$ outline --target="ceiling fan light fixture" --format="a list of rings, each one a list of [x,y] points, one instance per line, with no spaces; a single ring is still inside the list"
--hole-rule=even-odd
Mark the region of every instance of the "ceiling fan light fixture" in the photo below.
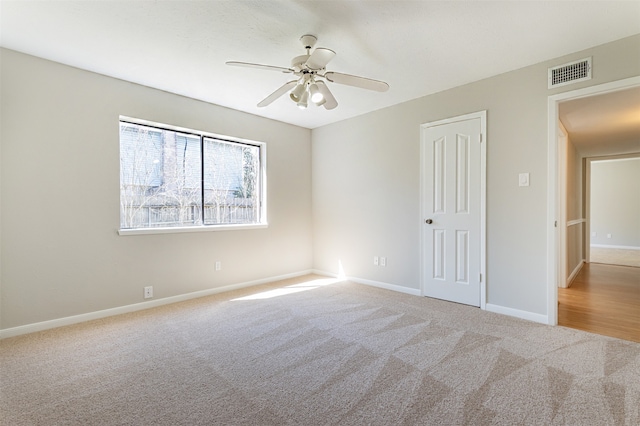
[[[306,93],[306,81],[303,80],[305,79],[300,79],[294,89],[292,90],[290,94],[290,98],[295,102],[299,102],[301,99],[303,94]]]
[[[313,103],[319,106],[323,104],[324,98],[323,94],[320,91],[316,83],[314,82],[309,85],[309,88],[310,98]]]
[[[306,90],[305,90],[300,97],[299,101],[297,102],[297,106],[301,109],[306,109],[308,105],[309,92]]]

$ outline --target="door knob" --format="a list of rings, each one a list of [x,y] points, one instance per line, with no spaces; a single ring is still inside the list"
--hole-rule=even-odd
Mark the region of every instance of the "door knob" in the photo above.
[[[432,224],[433,222],[433,220],[431,219],[427,219],[425,220],[426,224]]]

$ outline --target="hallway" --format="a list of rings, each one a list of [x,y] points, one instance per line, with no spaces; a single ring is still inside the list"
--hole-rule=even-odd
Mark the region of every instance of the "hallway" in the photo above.
[[[594,263],[586,263],[569,288],[558,288],[558,321],[559,325],[632,341],[640,342],[640,268]]]

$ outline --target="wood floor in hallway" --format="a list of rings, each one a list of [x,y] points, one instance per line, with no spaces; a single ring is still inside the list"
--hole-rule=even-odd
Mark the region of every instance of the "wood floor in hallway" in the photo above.
[[[569,289],[558,288],[558,321],[559,325],[632,341],[640,342],[640,268],[593,263],[586,263]]]

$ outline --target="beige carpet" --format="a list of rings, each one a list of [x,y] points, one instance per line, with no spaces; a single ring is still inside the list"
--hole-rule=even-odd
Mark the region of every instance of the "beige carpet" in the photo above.
[[[640,250],[594,247],[590,247],[590,262],[599,263],[624,266],[640,267]]]
[[[0,425],[14,425],[640,425],[640,344],[559,327],[552,327],[482,311],[475,308],[317,277],[305,277],[10,339],[0,341]]]

